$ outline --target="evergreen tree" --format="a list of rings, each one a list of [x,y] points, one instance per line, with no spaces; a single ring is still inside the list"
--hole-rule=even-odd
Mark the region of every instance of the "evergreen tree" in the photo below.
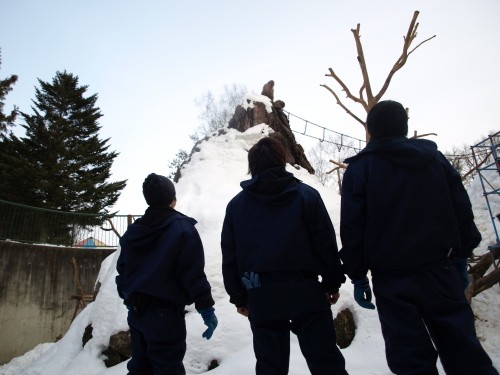
[[[20,125],[26,130],[25,136],[20,138],[12,134],[4,139],[0,162],[1,175],[0,190],[0,199],[45,208],[76,212],[107,214],[109,209],[117,200],[121,191],[126,185],[126,181],[108,182],[111,166],[118,153],[109,150],[109,139],[100,140],[98,133],[101,127],[98,122],[102,115],[99,108],[95,106],[97,99],[96,94],[85,97],[87,86],[79,86],[78,77],[66,72],[57,72],[51,83],[45,82],[39,79],[40,88],[36,88],[36,100],[33,100],[33,115],[20,112],[25,124]]]
[[[16,82],[18,78],[15,74],[10,77],[0,81],[0,134],[4,134],[7,130],[7,127],[13,125],[16,118],[17,113],[17,109],[15,106],[9,115],[4,113],[5,99],[6,95],[12,90],[12,87]],[[1,66],[1,49],[0,51],[0,68]]]
[[[178,182],[180,178],[181,170],[182,166],[189,160],[189,156],[185,150],[180,149],[177,153],[175,159],[170,162],[169,167],[171,171],[168,177],[174,181],[174,182]]]

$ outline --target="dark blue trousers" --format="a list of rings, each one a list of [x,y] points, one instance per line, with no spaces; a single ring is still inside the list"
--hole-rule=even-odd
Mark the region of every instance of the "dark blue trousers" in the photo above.
[[[306,360],[309,369],[312,375],[347,375],[345,368],[345,360],[336,344],[336,337],[331,310],[326,310],[319,312],[314,312],[290,320],[286,319],[256,322],[250,319],[253,336],[253,342],[256,359],[256,375],[288,375],[289,367],[290,345],[290,331],[297,335],[302,354]]]
[[[139,312],[130,310],[128,316],[128,322],[131,334],[132,356],[127,365],[130,375],[185,375],[185,370],[183,364],[183,360],[186,350],[186,327],[183,306],[175,306],[167,308],[161,308],[145,307]]]
[[[382,276],[374,274],[372,279],[377,308],[385,342],[387,362],[392,372],[398,375],[438,375],[436,365],[438,354],[447,375],[499,375],[493,367],[491,360],[476,337],[473,312],[465,297],[458,273],[452,265],[440,265],[419,273],[400,276]]]
[[[336,336],[331,309],[324,290],[317,280],[269,283],[264,276],[260,287],[250,289],[248,295],[249,318],[253,335],[253,343],[256,360],[256,375],[287,375],[289,368],[290,346],[290,332],[294,333],[298,339],[300,348],[312,375],[347,375],[344,358],[336,344]]]

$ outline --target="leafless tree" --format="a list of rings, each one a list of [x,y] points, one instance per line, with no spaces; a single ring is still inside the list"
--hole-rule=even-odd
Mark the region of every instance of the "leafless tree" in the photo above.
[[[323,185],[331,187],[336,186],[340,194],[341,191],[341,183],[345,167],[343,168],[336,167],[332,168],[331,162],[336,163],[330,159],[340,160],[344,160],[350,156],[353,156],[356,152],[353,141],[349,140],[343,139],[341,134],[327,136],[325,140],[318,141],[316,145],[308,151],[308,157],[315,170],[315,174]]]
[[[197,105],[201,110],[199,117],[202,122],[197,131],[195,136],[191,136],[197,139],[202,138],[212,132],[225,126],[232,117],[234,113],[235,108],[242,103],[244,97],[247,92],[247,90],[245,86],[233,83],[231,86],[224,85],[224,92],[217,98],[213,95],[211,91],[207,91],[203,96],[195,101]]]
[[[356,28],[351,30],[353,34],[357,51],[357,57],[363,80],[358,92],[357,96],[354,94],[332,68],[329,68],[329,73],[325,76],[332,77],[345,93],[347,98],[361,105],[366,113],[380,100],[387,90],[394,74],[404,66],[409,56],[419,47],[426,42],[435,37],[435,35],[422,41],[413,47],[417,34],[419,24],[417,20],[420,11],[415,11],[404,40],[401,54],[396,61],[390,70],[381,88],[378,93],[374,93],[368,73],[365,57],[361,41],[360,26],[358,23]],[[365,122],[353,113],[344,103],[340,98],[336,91],[325,84],[320,85],[327,89],[335,98],[338,105],[365,128],[367,143],[369,140],[369,136],[366,130]]]
[[[363,80],[357,95],[352,92],[341,78],[329,67],[327,77],[332,77],[345,94],[346,98],[361,105],[366,113],[378,102],[386,92],[395,73],[403,67],[412,53],[423,44],[435,37],[435,35],[426,39],[414,46],[419,24],[417,20],[419,12],[415,10],[406,35],[403,39],[404,41],[401,54],[391,68],[380,90],[376,94],[372,87],[368,72],[360,34],[360,23],[356,28],[351,30],[353,34],[357,51],[357,59]],[[469,300],[476,295],[500,282],[500,267],[495,267],[492,272],[487,273],[491,266],[500,256],[500,247],[493,252],[489,252],[478,257],[473,262],[469,262],[469,271],[472,281],[466,293]],[[460,173],[465,184],[470,183],[477,166],[470,151],[464,146],[460,148],[456,147],[447,155],[448,159]],[[370,139],[365,122],[351,111],[341,99],[336,91],[326,84],[322,84],[335,98],[337,103],[345,112],[362,125],[365,129],[367,144]],[[329,174],[334,172],[338,173],[339,187],[341,191],[341,171],[347,167],[341,161],[329,160],[334,164],[334,168],[325,173]],[[486,164],[491,157],[491,153],[485,152],[478,164]],[[419,135],[415,133],[412,138],[418,138],[437,134],[431,133]],[[332,153],[334,159],[339,160],[338,156]]]
[[[201,110],[198,118],[203,121],[196,130],[190,137],[194,144],[190,153],[182,149],[177,152],[175,158],[169,162],[169,167],[170,171],[169,176],[177,183],[181,177],[182,168],[190,159],[192,154],[198,150],[197,145],[205,138],[215,131],[224,127],[232,117],[235,108],[243,102],[247,90],[245,86],[234,83],[231,85],[224,85],[224,91],[217,99],[210,90],[194,101]]]
[[[460,175],[465,186],[470,186],[473,179],[476,174],[475,172],[476,168],[473,156],[471,152],[470,146],[464,144],[461,146],[454,146],[451,151],[445,152],[444,155]],[[492,154],[487,152],[480,156],[488,158]]]

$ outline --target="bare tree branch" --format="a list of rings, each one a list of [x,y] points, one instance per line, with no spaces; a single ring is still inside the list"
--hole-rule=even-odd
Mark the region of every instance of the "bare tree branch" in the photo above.
[[[343,163],[332,160],[330,160],[330,162],[338,166],[325,173],[328,174],[329,174],[335,171],[337,171],[337,178],[339,193],[343,192],[342,191],[342,180],[340,172],[341,169],[346,169],[347,167],[347,165]]]
[[[343,163],[332,160],[328,160],[332,163],[336,165],[340,168],[346,169],[347,167],[347,165]]]
[[[107,218],[107,220],[109,223],[111,227],[111,230],[116,234],[118,238],[121,238],[120,234],[117,230],[112,221],[110,218]]]
[[[366,109],[367,105],[362,99],[355,96],[351,93],[349,89],[345,84],[335,73],[332,68],[329,68],[330,74],[325,74],[325,76],[329,76],[335,79],[342,89],[346,94],[347,97],[355,102],[362,104],[365,109]],[[362,89],[363,87],[366,84],[363,84]]]
[[[409,55],[422,45],[437,35],[428,38],[410,50],[412,44],[417,36],[418,25],[417,20],[420,11],[415,11],[406,34],[403,38],[404,42],[401,54],[397,59],[388,74],[379,92],[374,97],[371,85],[360,35],[360,24],[357,24],[356,28],[351,30],[353,34],[356,46],[358,63],[362,74],[363,82],[359,90],[359,97],[354,96],[347,86],[335,73],[332,68],[328,68],[330,73],[325,75],[333,78],[341,87],[346,94],[348,98],[357,103],[361,104],[367,113],[375,104],[379,102],[382,97],[386,92],[395,73],[401,69],[405,64]],[[352,113],[340,100],[337,94],[331,88],[326,85],[321,85],[330,91],[334,95],[337,100],[337,104],[341,106],[350,116],[354,118],[366,128],[365,123]],[[369,137],[367,133],[367,141]]]
[[[462,176],[462,180],[464,180],[478,168],[476,167],[479,167],[485,163],[491,155],[492,153],[492,151],[490,151],[485,157],[477,166],[473,166],[469,171]]]
[[[493,269],[490,273],[479,279],[475,281],[474,289],[472,295],[473,297],[488,289],[492,287],[500,282],[500,268]]]
[[[406,35],[404,38],[403,50],[400,56],[395,63],[391,69],[381,89],[374,99],[374,105],[378,102],[387,90],[394,74],[404,66],[407,60],[409,55],[419,47],[419,46],[435,37],[435,35],[429,38],[422,42],[409,52],[410,47],[417,35],[417,30],[419,25],[416,21],[420,12],[415,10]]]
[[[471,282],[465,293],[468,300],[470,302],[472,298],[485,290],[490,288],[500,282],[500,267],[494,269],[486,275],[486,273],[493,263],[494,259],[498,259],[500,257],[500,253],[485,253],[478,257],[476,263],[467,271],[471,276]]]
[[[437,136],[437,133],[429,133],[418,135],[417,136],[417,131],[414,131],[414,135],[410,138],[420,138],[432,135]]]
[[[340,167],[336,167],[331,170],[324,173],[329,174],[330,174],[334,172],[339,170],[340,169],[342,168]]]
[[[337,101],[337,104],[353,118],[364,126],[365,126],[365,124],[363,120],[362,120],[350,111],[341,101],[337,94],[328,86],[324,84],[320,85],[320,86],[324,87],[333,94]]]
[[[423,44],[432,39],[436,37],[436,35],[432,35],[434,36],[430,37],[427,39],[418,44],[417,46],[410,51],[408,52],[408,56],[412,53],[419,47]]]
[[[361,42],[360,37],[360,24],[357,24],[356,29],[351,29],[354,36],[356,46],[357,54],[358,54],[357,58],[361,71],[363,79],[362,89],[364,88],[366,92],[367,99],[367,103],[365,102],[362,103],[364,107],[367,112],[375,103],[372,103],[373,98],[371,86],[366,64],[364,53]]]

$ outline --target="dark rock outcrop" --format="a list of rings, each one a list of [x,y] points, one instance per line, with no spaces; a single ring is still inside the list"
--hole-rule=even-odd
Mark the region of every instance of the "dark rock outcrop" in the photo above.
[[[116,365],[129,359],[132,355],[131,350],[130,331],[121,331],[111,336],[108,348],[102,353],[108,358],[104,360],[106,367],[111,367]]]
[[[349,346],[354,338],[355,334],[356,327],[353,315],[351,311],[347,308],[338,313],[336,318],[334,320],[335,331],[336,331],[337,344],[341,349]]]
[[[270,99],[272,104],[271,112],[267,111],[265,103],[255,100],[251,103],[247,98],[248,104],[252,104],[246,108],[240,105],[235,110],[233,117],[228,123],[228,127],[243,132],[256,125],[264,123],[268,125],[275,131],[271,136],[281,141],[287,151],[288,158],[287,162],[293,165],[298,165],[306,169],[309,173],[314,174],[314,169],[309,162],[301,145],[296,142],[294,135],[290,127],[289,120],[283,110],[285,103],[281,100],[273,101],[274,93],[274,81],[271,80],[263,86],[262,94]]]

